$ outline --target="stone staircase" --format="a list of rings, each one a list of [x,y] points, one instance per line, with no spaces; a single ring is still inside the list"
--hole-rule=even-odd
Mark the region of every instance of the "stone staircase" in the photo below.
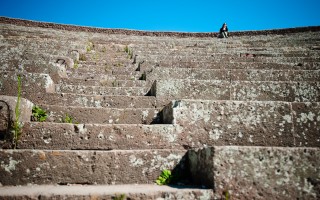
[[[41,23],[4,18],[0,18],[0,72],[0,145],[0,199],[304,199],[320,199],[320,187],[320,28],[274,31],[254,33],[222,39],[196,34],[186,36],[182,33],[165,33],[153,36],[143,32],[98,29]],[[22,81],[21,121],[22,133],[16,149],[12,149],[8,121],[14,121],[19,74]],[[156,186],[155,181],[164,169],[170,169],[179,180],[169,186]],[[45,122],[35,122],[31,116],[31,111],[34,104],[47,111],[48,117]]]

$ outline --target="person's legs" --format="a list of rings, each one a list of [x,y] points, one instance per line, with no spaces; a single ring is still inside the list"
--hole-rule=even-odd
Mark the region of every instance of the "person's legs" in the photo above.
[[[227,32],[222,32],[223,39],[224,38],[228,38],[228,36]]]

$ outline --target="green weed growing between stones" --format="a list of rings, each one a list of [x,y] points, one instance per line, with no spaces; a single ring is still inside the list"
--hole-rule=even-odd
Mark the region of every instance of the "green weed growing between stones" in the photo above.
[[[74,66],[73,67],[74,69],[78,69],[78,61],[76,61],[78,60],[74,61]]]
[[[79,56],[79,60],[82,61],[86,61],[87,59],[85,55],[86,54],[80,54]]]
[[[35,121],[42,122],[46,121],[46,120],[48,116],[45,110],[37,106],[33,106],[32,111],[32,116]]]
[[[230,198],[230,194],[228,190],[225,190],[223,193],[223,194],[225,198],[225,200],[229,200]]]
[[[70,115],[66,114],[64,119],[63,122],[66,123],[73,123],[73,119]]]
[[[126,195],[124,194],[122,194],[118,196],[117,195],[112,199],[114,200],[125,200],[126,199]]]
[[[92,50],[94,46],[92,42],[88,42],[88,43],[86,47],[86,51],[89,52]]]
[[[124,51],[127,53],[129,53],[129,49],[127,45],[124,47]]]
[[[133,51],[128,48],[130,47],[126,46],[125,45],[124,51],[128,54],[128,58],[131,59],[133,58]]]
[[[160,185],[166,185],[170,184],[173,178],[172,174],[170,170],[166,170],[166,169],[162,171],[161,174],[156,181],[157,184]]]
[[[21,77],[19,74],[17,77],[18,83],[18,87],[17,102],[15,108],[15,119],[13,123],[13,148],[16,149],[19,138],[22,132],[22,126],[20,122],[21,108],[20,110],[21,93],[21,88],[22,86],[21,81]]]

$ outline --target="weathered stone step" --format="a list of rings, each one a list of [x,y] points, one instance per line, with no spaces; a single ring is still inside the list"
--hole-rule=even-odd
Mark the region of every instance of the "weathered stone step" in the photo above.
[[[78,149],[90,150],[94,149],[101,150],[120,149],[124,150],[135,149],[184,149],[184,144],[194,143],[193,145],[197,147],[202,147],[204,146],[197,141],[200,141],[208,138],[206,133],[199,137],[200,139],[196,138],[190,142],[179,130],[180,127],[176,125],[164,124],[147,125],[141,124],[81,124],[59,123],[37,122],[25,122],[22,129],[22,134],[18,144],[18,148],[23,149],[63,149],[65,150]]]
[[[212,145],[227,145],[282,146],[295,146],[320,147],[320,135],[318,134],[320,130],[320,103],[299,103],[277,102],[267,101],[269,102],[223,101],[189,100],[181,100],[177,101],[172,101],[169,105],[165,107],[163,113],[164,119],[164,123],[173,123],[181,126],[181,132],[188,138],[199,139],[201,144]],[[204,143],[201,139],[204,139]]]
[[[121,68],[122,67],[127,67],[132,65],[133,60],[118,60],[120,61],[114,60],[109,60],[111,59],[107,60],[87,61],[86,60],[84,61],[80,60],[79,63],[83,66],[105,66],[106,68],[113,67]]]
[[[179,79],[169,79],[165,80],[159,80],[155,81],[151,89],[151,95],[158,98],[177,99],[195,99],[218,100],[227,100],[250,101],[275,101],[298,102],[320,102],[320,82],[302,82],[285,81],[281,82],[275,81],[235,81],[211,80],[180,79]]]
[[[0,182],[2,186],[11,185],[29,185],[35,184],[39,185],[48,184],[58,184],[62,185],[69,184],[106,184],[110,185],[121,184],[153,184],[158,177],[163,169],[173,170],[173,169],[185,171],[185,158],[186,150],[134,150],[126,151],[122,150],[102,151],[85,151],[76,150],[72,151],[64,150],[37,150],[0,150],[1,163],[0,170]]]
[[[216,146],[188,152],[191,174],[194,182],[200,185],[210,186],[215,192],[215,199],[224,199],[228,193],[229,199],[319,199],[320,195],[319,191],[320,171],[320,148],[299,148],[277,147]]]
[[[92,107],[103,108],[101,107],[110,108],[155,108],[157,105],[157,99],[153,96],[115,96],[93,95],[86,95],[66,93],[39,93],[37,94],[27,94],[23,97],[28,99],[36,104],[42,104],[64,106],[71,106],[88,107]]]
[[[60,84],[74,85],[91,86],[96,86],[115,87],[147,87],[147,82],[144,80],[114,80],[104,79],[97,81],[99,80],[89,80],[79,79],[63,78],[62,80],[61,78]]]
[[[95,95],[111,95],[118,96],[116,95],[136,96],[144,96],[148,93],[149,89],[150,88],[136,87],[116,87],[96,86],[90,86],[72,85],[68,85],[56,84],[56,92],[61,93],[72,93],[76,94]]]
[[[63,106],[45,105],[37,105],[45,110],[48,115],[47,121],[61,123],[65,121],[66,116],[72,118],[73,123],[86,124],[90,123],[99,124],[143,124],[160,123],[159,110],[152,108],[134,108],[136,109],[129,108],[125,109],[111,108],[95,108],[73,107],[69,106],[67,107]]]
[[[190,56],[168,55],[168,56],[160,54],[158,55],[148,55],[140,56],[139,59],[147,61],[162,61],[160,60],[168,61],[172,60],[177,61],[189,61],[193,62],[204,61],[204,60],[212,62],[275,62],[279,63],[284,62],[290,62],[294,63],[303,62],[319,62],[320,60],[318,56],[314,57],[307,56],[301,57],[256,57],[253,55],[249,55],[248,57],[234,56],[198,56],[194,55]]]
[[[173,61],[150,61],[143,63],[141,67],[141,71],[142,71],[149,68],[153,66],[167,67],[172,68],[172,67],[187,68],[191,68],[214,69],[264,69],[285,70],[319,70],[320,68],[320,62],[308,63],[280,63],[272,62],[268,63],[262,62],[221,62],[222,63],[217,62],[201,61],[197,62],[191,61],[178,61],[171,60]]]
[[[319,53],[315,51],[289,51],[288,53],[288,50],[282,52],[278,52],[279,50],[278,51],[274,49],[266,51],[267,50],[261,51],[256,51],[259,49],[253,50],[245,49],[241,50],[239,47],[238,52],[227,52],[229,53],[222,52],[218,52],[210,50],[210,46],[208,46],[208,47],[196,49],[195,48],[173,49],[166,49],[162,48],[151,50],[153,49],[145,49],[137,51],[133,51],[138,55],[164,56],[168,57],[173,55],[181,57],[191,56],[192,57],[204,57],[208,56],[216,58],[229,58],[240,57],[244,56],[249,55],[256,57],[276,57],[274,58],[281,57],[319,57]]]
[[[68,77],[74,79],[94,80],[108,79],[111,80],[138,80],[140,79],[142,75],[138,73],[131,75],[121,75],[123,74],[117,75],[101,74],[101,73],[93,71],[90,73],[84,73],[80,72],[76,73],[73,73],[69,71],[70,72],[67,72]]]
[[[147,72],[146,77],[147,80],[168,79],[187,79],[210,80],[215,80],[250,81],[316,81],[320,80],[320,71],[310,70],[267,70],[245,69],[208,69],[184,68],[180,68],[172,67],[174,68],[162,67],[154,67],[151,72]]]
[[[20,76],[21,84],[21,93],[22,97],[28,98],[30,96],[35,93],[51,93],[55,92],[54,84],[51,78],[48,74],[43,74],[29,73],[23,72],[5,71],[1,71],[0,76],[1,87],[0,88],[0,94],[2,95],[13,96],[17,96],[18,82],[18,76]]]
[[[71,185],[64,186],[60,185],[43,185],[21,186],[17,187],[11,186],[6,186],[0,187],[0,200],[11,200],[15,199],[26,200],[38,200],[40,196],[42,199],[112,199],[141,199],[158,200],[162,199],[171,200],[193,200],[197,199],[206,200],[210,200],[214,198],[213,191],[209,189],[196,188],[191,186],[158,186],[154,184],[111,185],[82,185],[77,184]]]
[[[134,66],[127,67],[108,66],[90,65],[81,65],[76,68],[68,69],[68,72],[73,73],[82,73],[82,74],[95,72],[96,73],[112,75],[133,75],[142,74],[138,71],[136,71],[136,67]]]

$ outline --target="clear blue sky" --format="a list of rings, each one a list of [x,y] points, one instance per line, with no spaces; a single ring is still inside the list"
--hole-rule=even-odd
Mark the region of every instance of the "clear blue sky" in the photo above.
[[[218,31],[223,22],[227,22],[230,31],[275,29],[299,27],[304,26],[320,26],[320,0],[185,0],[181,1],[175,0],[90,0],[1,0],[0,5],[0,16],[48,22],[107,28],[120,28],[140,30],[159,31],[207,32],[214,32]]]

